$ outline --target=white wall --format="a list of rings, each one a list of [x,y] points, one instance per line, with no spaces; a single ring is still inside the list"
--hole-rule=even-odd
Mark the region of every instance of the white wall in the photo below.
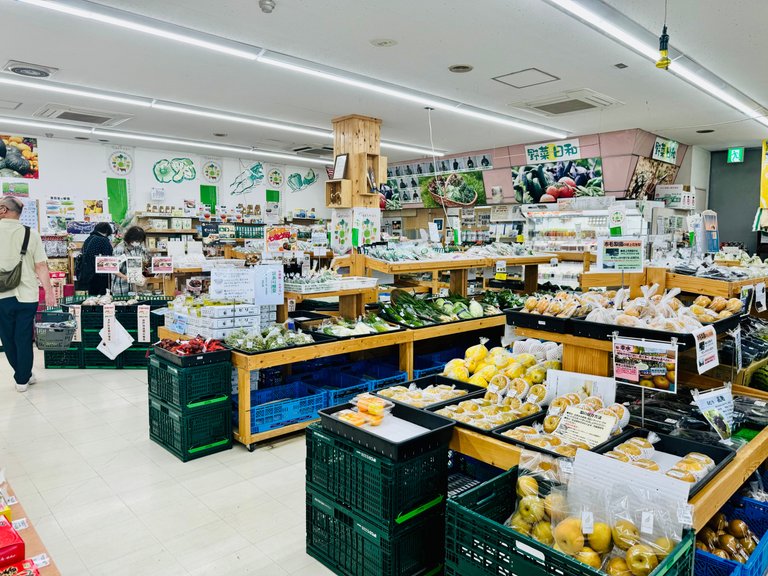
[[[45,199],[51,196],[62,195],[71,196],[75,202],[77,219],[83,218],[83,200],[104,200],[105,212],[108,206],[107,199],[106,178],[120,178],[108,166],[108,157],[116,148],[111,145],[43,138],[38,138],[39,164],[39,180],[20,180],[29,184],[31,197],[40,201],[41,221],[44,221]],[[200,200],[199,186],[209,183],[202,178],[201,164],[213,156],[197,154],[188,151],[122,147],[129,152],[134,160],[132,172],[127,176],[130,198],[130,211],[143,210],[150,199],[152,187],[165,189],[165,204],[181,206],[185,199]],[[263,162],[265,175],[272,169],[278,169],[283,174],[283,183],[279,187],[281,194],[281,208],[284,215],[290,210],[315,208],[318,217],[330,217],[331,210],[325,207],[325,167],[318,165],[312,167],[317,179],[315,183],[300,191],[294,193],[285,180],[294,172],[306,176],[310,168],[306,166],[290,166]],[[241,195],[232,195],[230,186],[234,180],[256,160],[227,157],[217,157],[222,166],[222,180],[217,184],[219,204],[230,206],[238,204],[264,204],[266,188],[275,189],[272,185],[261,184]],[[155,180],[152,169],[156,161],[163,158],[171,159],[177,157],[191,158],[195,163],[197,175],[194,180],[177,183],[160,183]],[[14,180],[3,179],[2,183]]]
[[[688,150],[678,173],[675,183],[678,184],[689,185],[691,189],[696,191],[696,211],[700,212],[707,209],[710,183],[710,173],[711,155],[710,151],[698,146],[691,146]]]

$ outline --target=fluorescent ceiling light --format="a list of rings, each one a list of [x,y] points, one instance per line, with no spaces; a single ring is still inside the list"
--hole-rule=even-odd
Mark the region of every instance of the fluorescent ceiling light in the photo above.
[[[152,108],[167,111],[193,115],[215,119],[234,122],[268,128],[304,134],[325,138],[334,136],[330,132],[317,129],[284,123],[273,122],[256,118],[224,113],[197,108],[193,108],[184,106],[159,102],[152,103]]]
[[[248,148],[222,145],[218,144],[139,134],[116,131],[111,131],[95,129],[91,132],[97,136],[119,138],[165,144],[207,149],[236,154],[248,154],[256,156],[282,159],[286,160],[303,162],[326,165],[331,165],[334,163],[329,160],[309,158],[301,156],[283,153],[263,151],[253,148]]]
[[[119,103],[144,107],[148,107],[152,104],[150,100],[89,90],[74,88],[54,82],[44,81],[23,80],[4,75],[0,75],[0,84],[64,94],[108,101]]]
[[[0,117],[0,126],[6,124],[46,130],[60,130],[77,133],[88,134],[92,134],[92,129],[58,124],[56,123],[49,123],[10,117]]]
[[[424,156],[432,156],[441,157],[445,156],[445,152],[424,148],[381,141],[380,147],[388,149],[418,154]]]
[[[590,27],[615,39],[655,63],[659,57],[659,53],[655,46],[651,45],[585,6],[583,2],[578,2],[574,0],[545,0],[551,4],[574,16]],[[747,97],[740,99],[714,84],[703,75],[691,70],[682,61],[690,59],[682,55],[673,58],[669,68],[670,72],[740,112],[749,118],[768,127],[768,117],[760,114],[761,107],[755,103],[747,103]],[[637,28],[637,33],[648,36],[652,34],[614,8],[601,4],[601,8],[612,13],[625,20],[628,25]],[[714,74],[704,69],[713,78],[719,80]],[[726,86],[730,86],[723,81]]]
[[[351,77],[340,73],[329,72],[267,56],[260,56],[259,62],[308,75],[355,87],[429,107],[459,114],[481,120],[495,123],[555,138],[567,138],[567,133],[550,128],[525,123],[508,116],[492,114],[468,107],[456,102],[446,102],[439,99],[432,99],[427,97],[368,81]]]
[[[136,31],[166,39],[250,60],[257,60],[259,50],[240,49],[222,42],[213,40],[214,36],[176,26],[154,26],[140,21],[153,22],[158,22],[152,18],[140,19],[137,15],[119,10],[107,8],[94,3],[85,1],[49,0],[17,0],[23,3],[47,9]],[[184,30],[183,34],[173,30]]]

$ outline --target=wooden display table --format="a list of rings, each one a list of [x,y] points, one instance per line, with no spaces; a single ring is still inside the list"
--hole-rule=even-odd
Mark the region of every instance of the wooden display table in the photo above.
[[[742,287],[768,281],[768,277],[760,277],[737,281],[730,281],[718,280],[678,274],[671,272],[667,272],[665,287],[668,289],[679,287],[683,293],[701,294],[709,296],[721,296],[726,298],[739,297]]]
[[[277,322],[281,323],[288,319],[288,307],[287,303],[290,299],[296,304],[303,302],[305,300],[334,297],[338,297],[339,301],[339,316],[346,318],[356,318],[365,315],[365,304],[371,302],[376,302],[378,298],[378,288],[359,288],[310,293],[284,292],[284,304],[277,306]]]
[[[48,557],[49,565],[38,568],[41,576],[61,576],[61,573],[52,560],[22,505],[21,500],[15,504],[11,505],[12,517],[14,521],[26,519],[28,526],[22,529],[17,529],[19,534],[25,543],[25,549],[26,559],[31,559],[45,553]],[[5,486],[8,497],[17,497],[8,481]]]
[[[604,287],[617,288],[622,286],[629,287],[631,298],[642,296],[641,287],[647,283],[645,272],[639,273],[601,272],[585,272],[580,275],[580,286],[582,290],[588,290],[592,288],[600,288]]]

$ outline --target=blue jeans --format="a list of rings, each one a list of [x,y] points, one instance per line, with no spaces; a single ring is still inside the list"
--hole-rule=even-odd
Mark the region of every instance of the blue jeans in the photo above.
[[[15,372],[14,377],[16,384],[26,384],[32,375],[33,358],[33,342],[35,318],[38,306],[37,302],[27,303],[19,302],[16,297],[0,298],[0,336],[6,357]]]

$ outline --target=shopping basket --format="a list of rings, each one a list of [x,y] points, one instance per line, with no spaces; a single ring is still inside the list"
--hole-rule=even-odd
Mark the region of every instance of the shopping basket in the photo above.
[[[35,329],[36,335],[35,340],[38,349],[46,351],[64,351],[69,349],[76,331],[77,326],[76,321],[71,313],[63,312],[43,312],[38,314]]]

